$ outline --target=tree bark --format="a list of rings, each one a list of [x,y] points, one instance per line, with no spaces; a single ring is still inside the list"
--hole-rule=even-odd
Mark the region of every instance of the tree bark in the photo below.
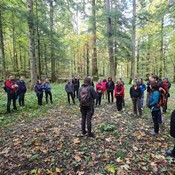
[[[94,79],[95,77],[98,78],[98,74],[97,63],[97,54],[96,37],[97,39],[96,32],[96,6],[95,8],[96,4],[96,0],[92,0],[92,25],[93,41],[93,47],[92,62],[92,75]]]
[[[51,76],[52,82],[55,82],[56,80],[55,69],[55,65],[57,64],[55,64],[54,45],[53,29],[54,26],[53,21],[54,8],[53,4],[53,0],[51,0],[50,3],[50,49],[51,65]]]
[[[90,71],[89,61],[90,63],[89,58],[89,44],[87,42],[86,47],[86,54],[87,68],[87,76],[91,75],[90,74],[89,75]]]
[[[108,50],[110,65],[110,76],[111,76],[114,81],[115,79],[115,66],[113,54],[113,38],[112,25],[112,21],[110,15],[108,15],[107,20],[107,27],[108,43]],[[110,0],[105,0],[106,4],[106,9],[109,14],[111,9],[111,4]]]
[[[34,85],[35,84],[37,79],[36,66],[35,50],[34,32],[34,26],[33,11],[33,0],[27,0],[28,12],[28,18],[29,34],[29,49],[30,63],[30,67],[31,83],[31,87],[29,88],[33,89]]]
[[[6,77],[6,69],[5,54],[4,39],[3,31],[2,18],[2,13],[0,9],[0,39],[1,47],[2,61],[2,69],[3,73],[2,71],[3,79],[4,81]]]
[[[132,52],[131,65],[131,69],[130,82],[130,84],[135,77],[135,67],[136,63],[135,65],[136,61],[136,0],[133,0],[133,13],[132,28]]]
[[[38,16],[38,0],[36,0],[36,19],[37,17],[36,21],[36,25],[37,39],[37,52],[38,60],[37,58],[38,62],[38,66],[37,71],[38,69],[38,76],[40,80],[41,78],[41,55],[40,51],[41,53],[40,48],[40,37],[39,26],[38,19],[39,21]]]
[[[161,40],[160,45],[161,43],[160,48],[160,61],[159,74],[159,78],[162,78],[163,76],[163,70],[164,64],[163,66],[164,61],[163,63],[164,53],[164,48],[163,50],[164,42],[163,34],[164,30],[164,17],[162,17],[161,24]]]

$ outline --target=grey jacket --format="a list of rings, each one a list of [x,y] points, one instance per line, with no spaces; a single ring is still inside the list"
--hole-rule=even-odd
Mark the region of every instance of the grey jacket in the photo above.
[[[74,85],[72,83],[68,82],[65,86],[66,93],[67,92],[74,92]]]

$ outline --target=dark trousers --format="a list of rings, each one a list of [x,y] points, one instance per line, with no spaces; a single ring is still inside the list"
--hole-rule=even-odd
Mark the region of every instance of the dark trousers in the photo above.
[[[102,91],[101,93],[97,93],[96,105],[99,105],[97,104],[101,105]]]
[[[122,110],[123,100],[121,95],[117,95],[116,98],[116,102],[117,110],[120,111]]]
[[[156,110],[158,111],[152,111],[152,117],[154,124],[154,132],[157,133],[159,132],[159,121],[158,117],[159,119],[159,114],[160,110]]]
[[[37,93],[38,105],[41,106],[42,106],[43,93]]]
[[[45,91],[46,101],[47,105],[48,103],[48,96],[50,96],[50,102],[53,103],[52,99],[52,95],[51,91]]]
[[[74,104],[75,104],[74,97],[74,96],[73,92],[67,92],[68,102],[70,105],[70,95]]]
[[[19,100],[18,98],[19,106],[24,106],[25,105],[24,101],[25,95],[25,93],[21,92],[19,95]]]
[[[87,126],[88,134],[91,134],[91,121],[94,109],[92,108],[94,107],[81,107],[80,112],[81,110],[82,118],[81,125],[82,129],[82,133],[85,134],[86,132],[86,123],[87,121]]]
[[[166,94],[166,99],[165,103],[163,107],[163,112],[165,112],[166,114],[168,100],[168,96]]]
[[[140,99],[138,98],[132,98],[133,108],[134,114],[139,115],[137,114],[142,115],[142,112],[140,104]]]
[[[79,89],[74,89],[74,95],[73,93],[74,96],[74,100],[76,96],[78,99],[78,93]]]
[[[13,109],[17,110],[16,104],[16,100],[17,98],[16,93],[7,93],[7,112],[10,112],[11,101],[13,101]]]
[[[107,90],[108,98],[108,103],[110,103],[110,96],[111,94],[112,104],[113,102],[113,90]]]

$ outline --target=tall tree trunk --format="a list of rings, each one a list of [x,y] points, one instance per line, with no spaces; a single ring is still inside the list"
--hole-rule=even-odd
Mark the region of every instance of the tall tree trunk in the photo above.
[[[161,43],[160,48],[160,60],[159,64],[160,62],[159,73],[159,78],[162,78],[163,74],[163,69],[164,65],[163,67],[164,52],[163,48],[164,42],[163,34],[164,30],[164,17],[162,17],[161,24],[161,40],[160,45]]]
[[[35,50],[34,32],[34,26],[33,11],[33,0],[27,0],[28,11],[29,15],[28,13],[28,18],[29,34],[29,49],[30,63],[30,67],[31,83],[31,87],[29,88],[33,89],[34,84],[35,84],[37,79],[36,66]]]
[[[47,62],[47,46],[45,42],[44,45],[44,55],[45,67],[46,77],[48,75],[48,71]]]
[[[132,27],[132,52],[131,65],[131,69],[130,82],[130,84],[135,77],[135,67],[136,63],[135,65],[136,59],[136,0],[133,0],[133,12]]]
[[[96,40],[97,36],[96,35],[96,0],[92,0],[92,25],[93,41],[93,47],[92,62],[92,76],[97,79],[98,77],[97,61],[97,55]]]
[[[108,50],[110,65],[110,76],[111,76],[114,81],[115,79],[115,67],[113,53],[113,39],[112,26],[112,22],[111,18],[109,14],[111,10],[111,1],[109,0],[105,0],[106,5],[106,9],[108,13],[107,22],[107,27],[108,43]]]
[[[54,44],[53,29],[54,26],[53,21],[53,15],[54,11],[53,0],[51,0],[50,3],[50,47],[51,51],[50,49],[51,63],[51,76],[52,82],[55,82],[56,81],[55,68],[55,61],[54,48]]]
[[[0,44],[1,48],[2,60],[2,69],[3,73],[2,71],[3,75],[3,80],[5,80],[6,76],[6,69],[5,54],[4,39],[3,31],[2,18],[2,13],[0,9],[0,40],[1,46]]]
[[[86,47],[86,54],[87,68],[87,76],[91,75],[90,74],[89,75],[90,71],[89,61],[90,63],[89,58],[89,44],[87,42]]]
[[[19,48],[19,54],[20,66],[21,71],[23,69],[22,65],[23,66],[22,54],[21,47],[20,45]]]
[[[40,80],[41,78],[41,60],[40,45],[40,38],[39,25],[38,20],[39,22],[38,13],[38,0],[36,0],[36,19],[37,17],[36,21],[36,25],[37,39],[37,52],[38,60],[37,58],[38,62],[38,66],[37,71],[38,69],[38,76]]]
[[[13,47],[13,53],[14,67],[14,72],[18,72],[19,71],[18,66],[17,52],[16,47],[16,41],[15,26],[15,19],[14,12],[12,12],[12,33]]]

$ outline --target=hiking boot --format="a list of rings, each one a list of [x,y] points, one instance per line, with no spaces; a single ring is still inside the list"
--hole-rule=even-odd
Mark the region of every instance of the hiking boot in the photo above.
[[[150,134],[154,136],[158,135],[159,134],[154,131],[151,131]]]
[[[175,158],[175,155],[172,150],[168,150],[167,152],[166,150],[166,156],[169,156]]]
[[[88,131],[82,131],[82,133],[84,136],[87,132]]]
[[[94,133],[90,132],[92,133],[88,134],[88,137],[95,137]]]

